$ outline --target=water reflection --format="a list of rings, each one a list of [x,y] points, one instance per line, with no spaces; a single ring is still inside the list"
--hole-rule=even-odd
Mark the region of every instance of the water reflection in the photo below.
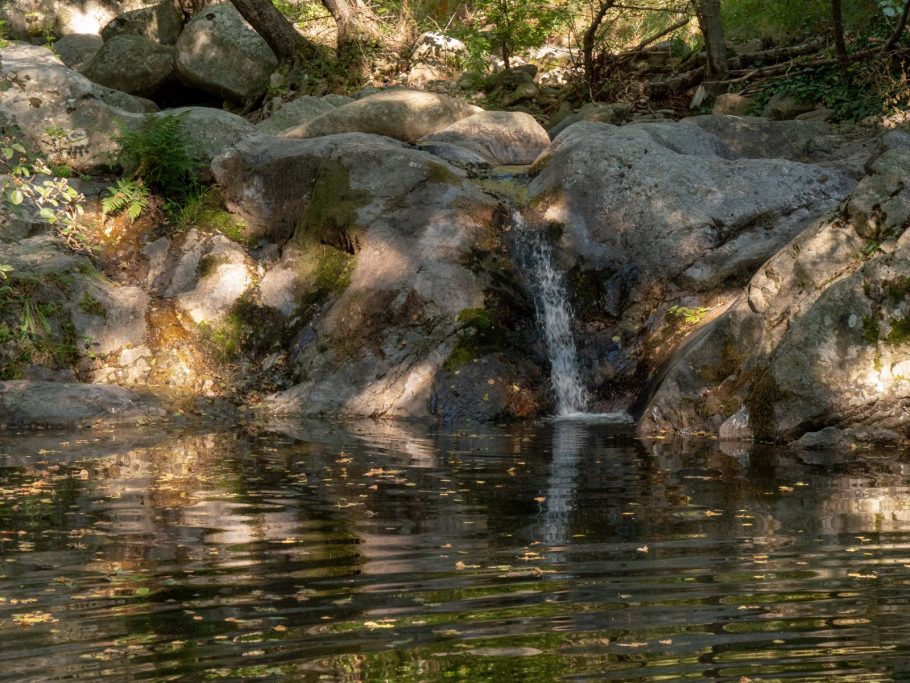
[[[910,465],[899,451],[800,454],[772,448],[725,450],[708,441],[636,443],[609,426],[566,423],[440,434],[416,425],[310,423],[226,433],[42,433],[0,439],[0,680],[82,679],[364,681],[680,680],[689,676],[720,679],[877,681],[905,679],[910,638]]]

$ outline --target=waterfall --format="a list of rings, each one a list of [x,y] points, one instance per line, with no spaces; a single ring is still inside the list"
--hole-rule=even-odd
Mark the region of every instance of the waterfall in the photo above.
[[[538,320],[542,328],[551,368],[551,382],[556,401],[557,416],[565,416],[585,413],[588,405],[588,393],[581,379],[575,343],[571,328],[572,317],[563,276],[555,267],[552,249],[542,230],[528,228],[522,215],[516,211],[512,211],[512,221],[517,251],[527,269],[526,279],[534,300]]]

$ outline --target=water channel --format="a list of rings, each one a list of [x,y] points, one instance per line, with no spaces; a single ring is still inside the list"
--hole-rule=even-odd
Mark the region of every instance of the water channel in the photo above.
[[[50,432],[0,437],[0,681],[472,681],[899,681],[910,677],[910,460],[898,450],[802,454],[779,447],[726,447],[710,441],[638,441],[611,425],[565,421],[449,432],[395,424],[302,425],[214,432]]]

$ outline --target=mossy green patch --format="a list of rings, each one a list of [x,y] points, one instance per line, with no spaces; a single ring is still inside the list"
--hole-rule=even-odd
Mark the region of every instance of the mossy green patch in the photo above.
[[[904,277],[889,284],[885,292],[888,302],[894,305],[899,304],[905,300],[910,292],[910,277]]]
[[[219,266],[227,263],[227,259],[222,256],[217,256],[209,254],[200,259],[198,267],[199,276],[203,278],[215,272]]]
[[[13,276],[0,285],[0,379],[18,379],[29,365],[41,365],[53,367],[68,367],[74,365],[78,359],[77,339],[74,326],[65,308],[60,302],[64,295],[64,288],[58,276]]]
[[[502,348],[502,341],[505,337],[503,328],[493,319],[491,312],[485,308],[463,309],[455,318],[463,326],[455,347],[443,365],[447,371],[454,371],[479,357]]]
[[[207,208],[202,211],[195,223],[198,227],[208,228],[216,230],[233,241],[243,244],[248,242],[246,222],[241,218],[232,214],[225,210],[217,208]]]
[[[891,329],[885,339],[888,344],[895,345],[902,344],[910,340],[910,317],[906,317],[893,321],[891,325]]]
[[[321,245],[308,249],[299,262],[299,274],[302,281],[300,287],[301,293],[300,306],[304,310],[312,306],[321,304],[334,294],[339,294],[349,287],[356,259],[349,253],[327,245]]]
[[[87,291],[84,292],[79,304],[80,311],[87,315],[93,315],[105,318],[107,317],[107,311],[103,304]]]
[[[871,316],[864,316],[862,322],[862,335],[865,342],[871,345],[877,344],[881,337],[881,333],[879,323],[875,316],[869,315]]]
[[[234,361],[244,354],[259,355],[284,348],[291,338],[293,331],[279,311],[257,304],[252,295],[246,294],[238,301],[220,324],[213,326],[201,325],[200,330],[210,344],[212,353],[216,360],[223,362]]]
[[[437,162],[430,162],[428,165],[428,174],[426,182],[439,184],[458,185],[463,181],[448,167],[444,164]]]
[[[358,223],[358,209],[369,204],[371,200],[369,191],[351,188],[349,171],[338,160],[324,159],[320,161],[307,206],[295,232],[294,242],[304,248],[322,244],[331,246],[351,254],[355,253],[359,246],[359,234],[361,227]]]

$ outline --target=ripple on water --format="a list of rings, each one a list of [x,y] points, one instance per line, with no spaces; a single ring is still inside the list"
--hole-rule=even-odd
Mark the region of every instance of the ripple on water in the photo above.
[[[757,448],[728,455],[709,442],[645,443],[628,440],[613,425],[573,421],[441,434],[401,425],[293,425],[282,433],[148,434],[42,434],[0,440],[0,681],[68,680],[519,681],[657,681],[711,678],[720,680],[889,681],[907,678],[910,643],[910,482],[902,455],[893,451],[803,462],[795,453]]]

